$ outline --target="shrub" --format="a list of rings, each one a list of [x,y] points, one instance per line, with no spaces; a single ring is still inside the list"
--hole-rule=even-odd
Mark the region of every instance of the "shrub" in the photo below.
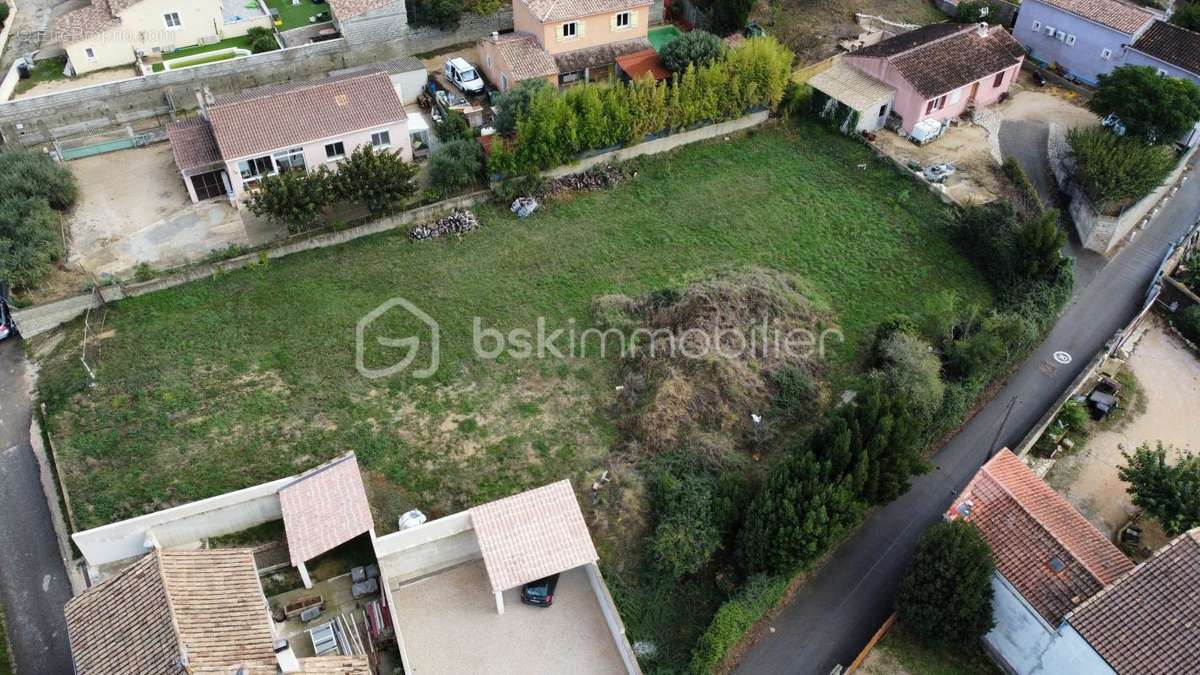
[[[688,66],[705,66],[714,62],[720,57],[723,50],[723,44],[717,36],[702,30],[695,30],[670,41],[659,53],[659,58],[663,66],[675,73],[681,73],[686,70]]]
[[[450,110],[446,116],[435,125],[435,133],[440,142],[447,143],[458,140],[474,140],[474,133],[466,116],[461,111]]]
[[[9,5],[3,2],[0,2],[0,26],[2,26],[7,20],[10,13],[10,9]]]
[[[515,133],[518,119],[524,116],[533,97],[542,90],[550,88],[549,84],[545,79],[536,78],[521,81],[499,96],[495,107],[496,113],[493,122],[493,126],[500,135],[509,136]]]
[[[773,402],[773,409],[776,417],[786,421],[796,422],[816,415],[817,411],[816,407],[818,392],[810,374],[807,370],[790,365],[782,368],[771,377],[776,390]]]
[[[1136,138],[1119,136],[1099,126],[1070,129],[1067,137],[1075,162],[1075,178],[1090,200],[1102,211],[1113,212],[1141,198],[1162,184],[1176,164],[1176,154],[1171,148],[1151,145]]]
[[[404,161],[397,153],[385,151],[377,152],[369,145],[363,143],[339,164],[337,172],[331,182],[333,193],[342,200],[363,204],[372,215],[384,215],[395,212],[416,192],[416,186],[413,180],[417,170],[415,165]]]
[[[473,140],[464,140],[460,139],[441,144],[434,152],[429,163],[430,182],[441,198],[472,185],[479,180],[483,166],[483,156],[481,147]]]
[[[1061,409],[1057,417],[1064,427],[1071,431],[1076,433],[1084,431],[1087,425],[1088,417],[1088,413],[1086,407],[1081,403],[1077,401],[1067,401]]]
[[[141,262],[135,267],[134,274],[135,281],[142,282],[148,281],[156,277],[157,273],[149,263],[145,262]]]
[[[750,578],[738,593],[720,607],[695,646],[690,667],[691,672],[698,675],[705,675],[715,672],[725,659],[728,653],[757,621],[781,601],[789,585],[789,579],[786,575],[774,576],[757,575]]]
[[[958,3],[957,10],[954,19],[956,22],[973,24],[986,21],[989,12],[989,3],[984,0],[964,0]]]
[[[1039,193],[1026,173],[1014,157],[1009,157],[1003,163],[1002,167],[1005,174],[1012,183],[1017,193],[1018,201],[1018,209],[1021,214],[1027,216],[1035,216],[1044,209]]]
[[[1187,339],[1195,343],[1200,344],[1200,305],[1192,305],[1181,312],[1174,317],[1175,324]]]
[[[1124,126],[1127,134],[1138,138],[1145,142],[1170,144],[1194,126],[1200,118],[1200,86],[1187,79],[1159,76],[1155,68],[1148,66],[1123,66],[1098,77],[1098,89],[1088,102],[1088,108],[1100,116],[1115,114]]]
[[[463,0],[418,0],[413,5],[412,21],[416,25],[433,26],[443,30],[452,30],[458,26],[463,10]]]
[[[247,36],[250,41],[250,48],[253,53],[262,53],[272,51],[279,49],[279,44],[272,30],[262,27],[252,27],[247,32]]]
[[[882,363],[882,375],[894,394],[904,400],[917,417],[923,421],[930,421],[941,406],[945,390],[941,375],[941,362],[930,344],[921,338],[906,332],[893,332],[879,347]]]
[[[926,644],[937,647],[961,649],[972,646],[994,626],[991,579],[994,568],[991,549],[972,523],[961,520],[936,523],[923,535],[898,591],[896,609],[900,620]]]
[[[0,201],[0,285],[9,285],[15,288],[25,288],[34,286],[52,270],[53,262],[64,255],[60,228],[61,216],[40,196],[33,197],[11,196]]]
[[[705,25],[713,32],[720,35],[724,35],[742,30],[746,24],[753,6],[753,0],[698,0],[696,4],[705,14]]]
[[[322,166],[311,172],[299,171],[285,171],[277,175],[263,177],[255,188],[249,194],[246,205],[252,213],[287,225],[289,232],[296,233],[308,230],[321,218],[326,207],[332,203],[334,196],[332,188],[334,176],[326,167]]]
[[[73,207],[78,197],[78,188],[73,174],[62,164],[53,160],[48,154],[29,150],[13,150],[0,153],[0,199],[11,196],[38,197],[45,199],[49,206],[58,211],[66,211]]]
[[[724,542],[739,511],[745,487],[736,473],[717,474],[695,466],[695,459],[690,452],[675,452],[664,457],[650,476],[650,491],[657,518],[657,524],[650,538],[649,547],[653,561],[658,568],[676,578],[694,574],[706,565]]]
[[[1127,464],[1118,468],[1120,478],[1129,484],[1126,491],[1131,495],[1133,504],[1143,509],[1160,522],[1165,532],[1170,536],[1178,536],[1200,524],[1200,457],[1188,451],[1179,451],[1174,465],[1167,462],[1168,453],[1161,440],[1153,450],[1148,444],[1143,444],[1132,453],[1121,452]]]

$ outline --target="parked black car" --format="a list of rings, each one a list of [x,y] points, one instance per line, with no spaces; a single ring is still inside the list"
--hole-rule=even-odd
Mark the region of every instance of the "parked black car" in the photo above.
[[[555,575],[537,580],[524,585],[521,592],[521,599],[523,603],[540,607],[550,607],[553,602],[555,590],[560,576],[556,573]]]

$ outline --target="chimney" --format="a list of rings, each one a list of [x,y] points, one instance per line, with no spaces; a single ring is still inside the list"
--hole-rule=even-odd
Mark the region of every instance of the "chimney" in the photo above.
[[[989,32],[989,24],[986,22],[981,22],[977,24],[977,34],[980,38],[984,38],[988,36]]]
[[[499,34],[497,31],[491,31],[490,35],[491,40],[494,42],[498,40]]]
[[[195,98],[197,102],[199,114],[201,117],[207,119],[207,105],[204,94],[200,88],[196,88],[194,91]]]
[[[280,639],[273,642],[273,649],[276,655],[277,663],[281,673],[285,674],[301,672],[300,665],[298,660],[286,639]]]
[[[204,95],[205,100],[207,105],[211,105],[215,103],[215,97],[208,86],[209,85],[203,85],[202,88]]]

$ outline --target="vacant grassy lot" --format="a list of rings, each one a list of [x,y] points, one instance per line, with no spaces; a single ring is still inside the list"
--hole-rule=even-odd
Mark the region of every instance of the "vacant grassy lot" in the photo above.
[[[885,635],[865,662],[860,671],[864,675],[999,675],[1000,669],[992,662],[979,645],[967,648],[962,652],[935,649],[922,645],[915,636],[902,625],[897,625]]]
[[[614,454],[615,363],[595,357],[485,360],[474,357],[471,319],[504,332],[517,328],[535,329],[540,316],[549,328],[590,326],[589,305],[599,294],[631,294],[680,285],[718,269],[754,264],[795,274],[807,282],[815,302],[829,308],[848,339],[826,368],[834,382],[856,371],[860,353],[876,321],[894,312],[918,310],[925,296],[946,287],[974,300],[988,302],[988,288],[942,236],[944,206],[860,145],[812,125],[797,130],[771,129],[641,162],[631,183],[599,193],[548,204],[533,217],[519,222],[502,206],[479,210],[482,228],[460,240],[414,243],[397,232],[291,258],[116,304],[109,309],[97,344],[88,353],[97,369],[98,385],[87,389],[77,350],[80,342],[78,325],[42,367],[42,394],[80,527],[90,527],[299,471],[344,450],[357,450],[369,484],[380,533],[394,530],[396,515],[413,507],[434,516],[568,476],[582,494],[603,559],[619,568],[643,522],[635,460]],[[418,305],[441,324],[440,368],[432,379],[416,380],[403,374],[386,379],[364,379],[355,369],[355,323],[376,307],[397,295]],[[404,350],[379,347],[373,338],[421,335],[422,323],[398,309],[382,316],[368,331],[366,366],[381,367],[402,358]],[[588,487],[605,468],[616,480],[594,497]],[[710,615],[692,606],[689,630],[702,630]],[[429,364],[426,339],[412,368]]]
[[[751,18],[761,23],[769,33],[783,42],[797,54],[800,63],[808,63],[820,60],[836,53],[838,40],[856,37],[862,31],[855,19],[855,13],[880,17],[892,22],[922,25],[948,20],[946,16],[936,9],[929,0],[780,0],[779,2],[757,3]]]

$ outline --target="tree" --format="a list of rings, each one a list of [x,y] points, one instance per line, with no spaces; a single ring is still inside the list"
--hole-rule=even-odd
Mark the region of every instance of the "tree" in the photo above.
[[[246,205],[252,213],[286,224],[290,232],[297,233],[310,229],[322,215],[325,209],[332,201],[333,196],[331,188],[333,175],[322,165],[312,172],[298,171],[286,171],[277,175],[264,177],[250,193]]]
[[[423,0],[415,3],[413,20],[415,25],[424,25],[433,26],[443,30],[451,30],[458,26],[463,10],[462,0]]]
[[[991,9],[989,3],[984,0],[963,0],[957,4],[957,11],[954,18],[956,22],[967,24],[975,24],[986,21]]]
[[[1175,11],[1172,15],[1170,21],[1174,24],[1191,31],[1200,32],[1200,3],[1194,2],[1190,2],[1177,5]]]
[[[61,215],[51,208],[43,197],[6,196],[0,203],[0,286],[7,285],[17,288],[26,288],[34,286],[52,270],[53,262],[64,255],[60,230]]]
[[[1178,160],[1170,147],[1151,145],[1136,137],[1120,136],[1100,126],[1071,129],[1066,136],[1075,161],[1075,179],[1098,209],[1111,213],[1131,202],[1138,200],[1162,184]]]
[[[521,81],[499,96],[495,107],[496,113],[492,124],[500,135],[511,136],[516,132],[518,122],[527,112],[531,101],[541,90],[549,88],[549,84],[545,79],[536,78]]]
[[[445,196],[477,183],[483,169],[483,155],[481,147],[473,140],[460,139],[441,144],[434,152],[429,163],[429,172],[431,184],[440,195]]]
[[[1124,126],[1127,134],[1151,143],[1172,143],[1200,120],[1200,87],[1191,81],[1180,78],[1160,76],[1154,68],[1147,66],[1122,66],[1109,73],[1100,75],[1097,91],[1088,102],[1089,109],[1101,116],[1115,114]]]
[[[917,417],[924,422],[930,422],[940,408],[945,392],[945,385],[941,378],[941,361],[928,342],[908,332],[894,332],[878,346],[882,365],[881,372],[890,389],[904,400]]]
[[[1042,212],[1039,216],[1028,218],[1019,228],[1016,234],[1016,250],[1022,265],[1025,279],[1048,280],[1056,278],[1059,272],[1068,262],[1060,252],[1067,242],[1067,234],[1058,224],[1058,211],[1051,209]]]
[[[1118,468],[1120,478],[1129,484],[1126,491],[1131,495],[1133,504],[1142,508],[1158,520],[1168,535],[1177,536],[1200,524],[1200,458],[1188,451],[1179,451],[1174,465],[1167,462],[1168,451],[1160,441],[1154,449],[1147,444],[1140,445],[1133,454],[1122,452],[1127,464]]]
[[[252,27],[247,32],[247,36],[250,40],[250,48],[253,53],[262,53],[276,50],[279,48],[279,44],[272,31],[263,27]]]
[[[73,207],[78,196],[78,188],[73,174],[61,163],[54,161],[47,153],[18,149],[0,153],[0,199],[11,196],[40,197],[45,199],[49,206],[58,211],[67,211]]]
[[[748,508],[740,534],[739,553],[744,566],[751,572],[788,572],[813,562],[826,551],[831,543],[856,524],[863,508],[856,498],[849,477],[838,475],[830,461],[821,461],[810,451],[805,449],[792,454],[772,472]]]
[[[398,153],[384,151],[376,152],[369,144],[362,144],[340,163],[331,183],[334,194],[342,200],[363,204],[372,215],[385,215],[398,210],[417,189],[413,179],[417,171],[416,166],[403,160]]]
[[[718,35],[724,35],[742,30],[746,26],[753,4],[753,0],[698,0],[697,4],[698,8],[705,12],[707,28]]]
[[[446,143],[458,140],[470,140],[474,139],[474,133],[465,114],[456,110],[450,110],[441,121],[436,123],[435,133],[440,142]]]
[[[716,35],[702,30],[695,30],[678,37],[667,44],[659,53],[659,58],[663,66],[675,73],[683,73],[691,64],[698,67],[713,63],[720,57],[724,49],[723,43]]]
[[[990,547],[973,524],[963,520],[936,523],[922,537],[897,593],[896,608],[899,619],[924,642],[935,647],[963,649],[972,645],[993,627],[993,593],[991,582],[994,564]]]

